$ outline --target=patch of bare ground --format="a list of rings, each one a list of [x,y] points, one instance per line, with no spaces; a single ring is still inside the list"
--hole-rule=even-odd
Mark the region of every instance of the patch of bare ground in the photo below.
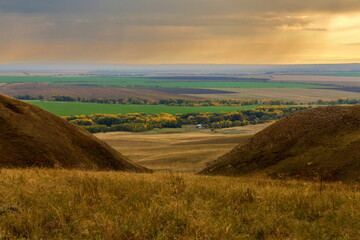
[[[360,99],[360,93],[356,92],[344,91],[340,88],[332,89],[325,89],[293,88],[263,88],[265,89],[257,88],[249,88],[243,89],[239,88],[235,88],[230,90],[235,93],[225,94],[204,94],[200,96],[204,98],[217,99],[234,99],[239,98],[243,99],[247,98],[254,99],[262,99],[266,98],[286,100],[290,100],[298,102],[302,102],[307,103],[316,101],[320,99],[328,101],[337,99],[341,98],[345,98]],[[197,95],[188,94],[188,96],[195,96]],[[224,90],[222,89],[216,89],[219,90]]]
[[[273,75],[271,78],[270,82],[280,82],[301,83],[311,83],[336,85],[349,86],[360,86],[360,77],[347,77],[329,76],[325,76],[303,75]]]
[[[122,132],[100,133],[95,136],[106,142],[111,146],[124,154],[132,160],[142,165],[157,171],[167,171],[169,170],[177,172],[196,172],[204,168],[207,162],[229,151],[239,143],[243,141],[253,134],[270,125],[268,124],[251,125],[223,130],[228,132],[235,131],[242,131],[247,134],[231,134],[213,133],[209,130],[205,130],[201,132],[164,134],[134,134]]]
[[[139,97],[152,100],[156,100],[174,98],[189,98],[193,99],[199,97],[193,96],[187,96],[181,95],[174,93],[167,93],[159,91],[147,89],[137,88],[108,87],[92,86],[56,86],[39,83],[14,83],[3,85],[0,89],[0,94],[11,96],[24,95],[28,95],[33,96],[42,95],[46,97],[50,97],[56,95],[66,95],[76,97],[101,98],[124,98]]]

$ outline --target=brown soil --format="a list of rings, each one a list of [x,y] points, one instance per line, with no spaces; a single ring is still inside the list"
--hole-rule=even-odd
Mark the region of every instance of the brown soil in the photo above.
[[[248,174],[265,174],[275,177],[287,177],[307,179],[320,179],[330,181],[360,181],[360,106],[343,107],[339,106],[334,107],[324,107],[306,110],[296,113],[277,122],[251,137],[228,153],[220,157],[214,161],[206,168],[199,173],[201,174],[238,176]]]
[[[26,103],[7,97],[0,95],[0,167],[13,168],[34,167],[57,168],[71,168],[102,170],[114,170],[140,172],[148,172],[149,170],[137,164],[132,162],[105,143],[83,129],[31,104]]]
[[[65,95],[75,97],[102,98],[124,98],[139,97],[152,100],[156,100],[174,98],[188,98],[193,99],[197,97],[184,96],[174,93],[167,93],[150,89],[134,88],[112,87],[86,86],[56,86],[39,83],[13,83],[0,86],[0,94],[11,96],[13,97],[19,95],[26,95],[35,96],[42,95],[47,98],[56,95]]]

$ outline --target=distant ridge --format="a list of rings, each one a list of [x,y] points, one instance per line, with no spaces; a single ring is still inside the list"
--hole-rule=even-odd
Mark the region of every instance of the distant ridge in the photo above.
[[[251,137],[228,153],[220,157],[199,173],[199,174],[238,176],[249,174],[265,174],[277,178],[281,178],[318,179],[322,179],[328,181],[360,181],[360,106],[333,106],[331,107],[321,107],[298,112],[275,123]]]
[[[59,117],[28,103],[22,102],[6,96],[0,95],[0,167],[13,168],[38,167],[51,168],[81,169],[104,170],[130,171],[135,172],[149,172],[151,171],[131,161],[105,143],[83,129],[68,122]]]

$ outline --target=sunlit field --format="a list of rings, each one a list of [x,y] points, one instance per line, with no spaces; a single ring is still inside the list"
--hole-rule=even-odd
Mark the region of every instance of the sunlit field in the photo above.
[[[131,113],[166,113],[173,114],[180,113],[203,112],[212,112],[216,113],[225,112],[230,112],[238,110],[242,110],[253,109],[258,107],[261,105],[238,106],[232,107],[234,106],[209,106],[191,107],[175,106],[153,105],[132,105],[110,104],[85,103],[67,102],[60,102],[40,101],[35,100],[31,101],[26,101],[33,104],[55,114],[62,116],[76,115],[99,114],[108,114]]]
[[[31,169],[23,170],[4,170],[0,172],[0,189],[2,197],[0,207],[0,239],[7,239],[357,239],[360,233],[360,185],[345,185],[340,183],[322,184],[318,182],[276,181],[255,177],[244,178],[210,177],[168,173],[146,174],[132,174],[117,172],[91,172]]]

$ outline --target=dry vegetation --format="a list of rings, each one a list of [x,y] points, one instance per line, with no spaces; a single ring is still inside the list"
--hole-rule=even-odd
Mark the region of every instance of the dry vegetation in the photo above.
[[[259,178],[206,177],[183,174],[158,173],[154,174],[136,174],[109,172],[93,172],[31,169],[23,170],[2,170],[0,173],[0,239],[217,239],[358,239],[360,232],[360,186],[337,183],[319,185],[321,184],[316,182],[276,181]]]
[[[19,168],[34,167],[78,169],[105,170],[115,170],[141,172],[147,172],[149,170],[133,162],[101,141],[85,130],[61,118],[35,106],[15,99],[0,95],[0,167]]]
[[[257,132],[270,125],[268,124],[251,125],[221,130],[217,130],[217,133],[212,132],[208,129],[200,130],[196,130],[194,126],[178,129],[172,129],[154,130],[144,134],[124,132],[100,133],[95,135],[132,160],[154,170],[163,171],[171,170],[179,172],[197,172],[204,168],[207,162],[213,160],[229,151],[241,142],[245,140],[249,135]],[[226,133],[239,133],[236,135]]]
[[[328,181],[360,182],[360,154],[359,150],[360,146],[360,141],[359,137],[360,133],[359,125],[360,121],[360,106],[333,106],[313,108],[297,112],[278,121],[251,137],[226,154],[220,157],[205,169],[201,171],[202,174],[236,176],[261,173],[278,178],[284,178],[288,177],[309,180],[319,178]]]

